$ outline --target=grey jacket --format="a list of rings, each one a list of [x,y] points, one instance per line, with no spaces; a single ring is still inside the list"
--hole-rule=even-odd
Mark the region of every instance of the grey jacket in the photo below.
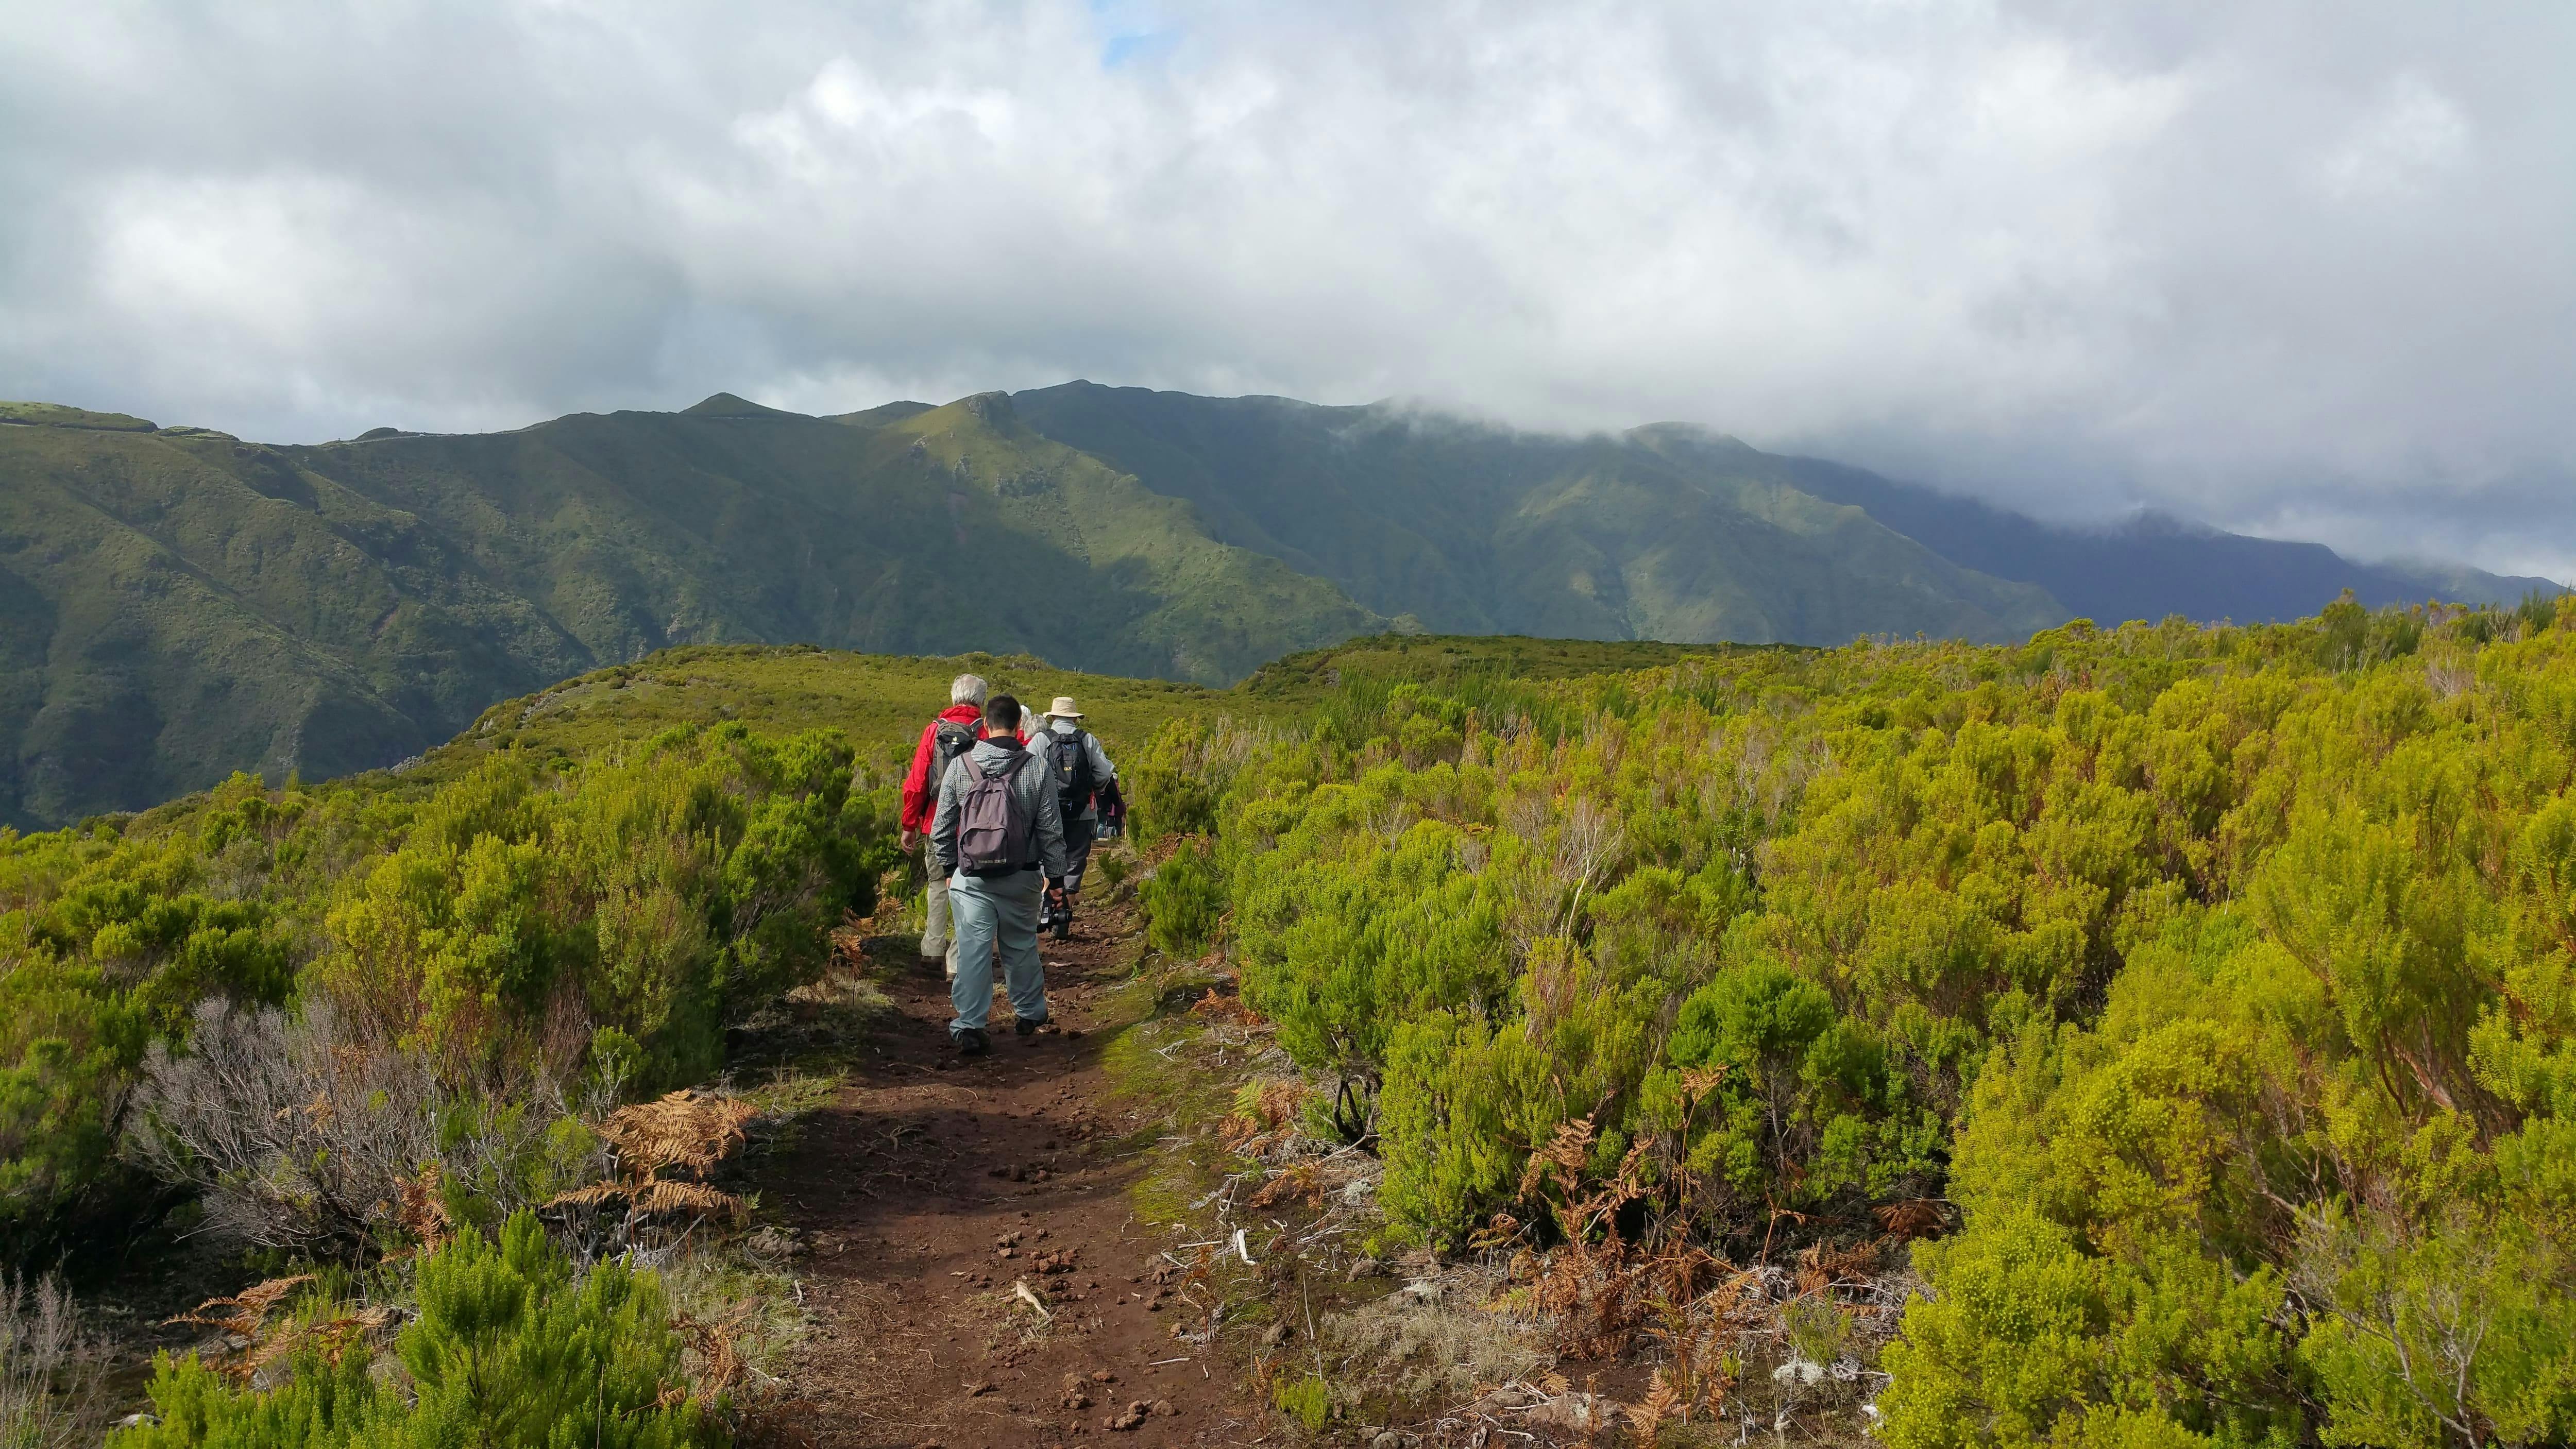
[[[1096,788],[1105,786],[1117,779],[1116,769],[1102,747],[1097,736],[1086,731],[1084,737]],[[1047,716],[1047,727],[1053,734],[1064,735],[1083,728],[1079,720]],[[1095,801],[1086,805],[1079,818],[1087,820],[1096,819],[1097,805]]]
[[[931,831],[932,848],[944,875],[954,876],[958,869],[958,812],[973,782],[968,773],[1013,758],[1020,762],[1010,786],[1031,823],[1031,843],[1037,859],[1024,868],[1041,869],[1050,880],[1063,877],[1068,867],[1060,803],[1042,756],[1028,751],[1013,738],[980,740],[969,752],[952,761],[940,782]]]

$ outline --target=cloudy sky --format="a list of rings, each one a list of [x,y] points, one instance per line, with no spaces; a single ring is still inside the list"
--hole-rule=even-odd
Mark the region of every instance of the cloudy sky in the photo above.
[[[1943,484],[2057,518],[2097,518],[2151,505],[2236,528],[2576,579],[2576,6],[2545,0],[2251,3],[1264,4],[656,4],[649,0],[230,3],[13,4],[0,31],[0,395],[69,401],[284,441],[341,437],[380,423],[434,429],[510,427],[571,410],[683,405],[719,388],[811,412],[1070,379],[1347,402],[1400,396],[1531,427],[1594,428],[1678,418]]]

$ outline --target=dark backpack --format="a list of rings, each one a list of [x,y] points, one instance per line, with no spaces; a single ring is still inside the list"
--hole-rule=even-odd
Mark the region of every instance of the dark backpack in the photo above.
[[[935,723],[928,779],[934,792],[953,760],[969,751],[979,738],[977,723],[940,720]]]
[[[1068,820],[1080,815],[1090,804],[1097,787],[1086,733],[1078,729],[1069,735],[1048,731],[1047,752],[1049,768],[1059,796],[1061,812]]]
[[[1030,863],[1032,824],[1011,785],[1028,758],[1016,752],[1007,759],[988,766],[969,758],[966,764],[968,788],[958,804],[958,866],[968,874],[1015,872]]]

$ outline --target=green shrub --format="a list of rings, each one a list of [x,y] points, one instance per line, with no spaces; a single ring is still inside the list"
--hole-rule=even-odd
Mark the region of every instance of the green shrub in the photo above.
[[[275,790],[242,775],[212,793],[107,828],[0,839],[0,1072],[0,1255],[23,1262],[78,1240],[101,1246],[164,1198],[119,1179],[118,1134],[150,1116],[128,1110],[141,1073],[187,1062],[201,1020],[247,1020],[266,1007],[300,1019],[325,1006],[335,1024],[335,1081],[401,1076],[413,1122],[379,1142],[386,1146],[434,1116],[469,1136],[542,1138],[544,1121],[496,1126],[511,1108],[572,1080],[585,1042],[602,1045],[595,1078],[638,1092],[701,1080],[722,1068],[725,1022],[821,971],[843,912],[871,910],[875,878],[897,855],[881,793],[853,790],[854,753],[831,731],[767,740],[739,725],[691,726],[547,763],[499,749],[453,778],[424,787],[373,776],[352,784]],[[346,1240],[349,1214],[329,1195],[267,1194],[286,1222],[248,1234],[256,1242]],[[220,1152],[200,1163],[160,1160],[173,1182],[197,1185],[248,1169]],[[153,1110],[219,1116],[242,1095],[219,1086],[205,1103],[157,1095]],[[294,1098],[266,1105],[301,1112],[330,1083],[253,1073]],[[427,1159],[412,1149],[369,1161],[377,1177],[417,1173]],[[366,1092],[342,1105],[343,1124],[369,1115]],[[335,1174],[307,1152],[298,1179]]]
[[[1149,939],[1154,948],[1174,958],[1193,958],[1204,950],[1217,931],[1225,904],[1223,887],[1212,864],[1195,843],[1184,843],[1143,885],[1140,895],[1146,917]]]
[[[1288,1055],[1370,1113],[1391,1240],[1464,1240],[1504,1211],[1526,1226],[1616,1184],[1623,1232],[1692,1236],[1739,1262],[1959,1213],[1959,1228],[1918,1260],[1934,1292],[1909,1306],[1883,1406],[1890,1441],[1929,1446],[2038,1442],[2425,1444],[2560,1442],[2576,1422],[2576,968],[2576,609],[2369,611],[2344,599],[2306,624],[2250,628],[2070,623],[2015,647],[1871,645],[1805,654],[1732,651],[1624,675],[1470,688],[1465,677],[1345,676],[1301,730],[1199,753],[1245,1000],[1276,1022]],[[1800,1322],[1802,1351],[1824,1353],[1835,1323]]]
[[[393,1351],[401,1381],[380,1374],[362,1350],[332,1359],[310,1349],[295,1359],[286,1382],[269,1390],[236,1387],[193,1357],[160,1356],[150,1391],[157,1422],[117,1431],[109,1449],[322,1449],[326,1446],[447,1446],[473,1444],[671,1449],[721,1443],[725,1436],[711,1406],[685,1394],[665,1403],[665,1390],[682,1386],[682,1340],[669,1324],[669,1307],[656,1276],[607,1261],[579,1275],[532,1215],[522,1213],[504,1225],[497,1246],[470,1232],[421,1262],[418,1315],[397,1337]]]
[[[54,1241],[70,1219],[95,1205],[87,1199],[113,1169],[121,1104],[149,1037],[148,1015],[94,966],[62,962],[40,947],[24,948],[14,961],[0,959],[0,1252],[23,1262]]]
[[[1151,845],[1169,837],[1204,834],[1215,830],[1217,805],[1225,787],[1232,742],[1227,726],[1196,719],[1181,719],[1166,723],[1121,770],[1120,787],[1129,810],[1129,830],[1140,845]]]

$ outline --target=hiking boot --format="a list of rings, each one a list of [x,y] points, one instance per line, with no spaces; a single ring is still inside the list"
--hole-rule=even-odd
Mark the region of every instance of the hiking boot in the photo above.
[[[1023,1038],[1032,1036],[1042,1027],[1052,1021],[1050,1016],[1033,1019],[1022,1017],[1015,1017],[1015,1034]]]
[[[975,1027],[952,1031],[952,1039],[960,1055],[969,1057],[982,1055],[990,1052],[990,1039],[986,1031]]]

